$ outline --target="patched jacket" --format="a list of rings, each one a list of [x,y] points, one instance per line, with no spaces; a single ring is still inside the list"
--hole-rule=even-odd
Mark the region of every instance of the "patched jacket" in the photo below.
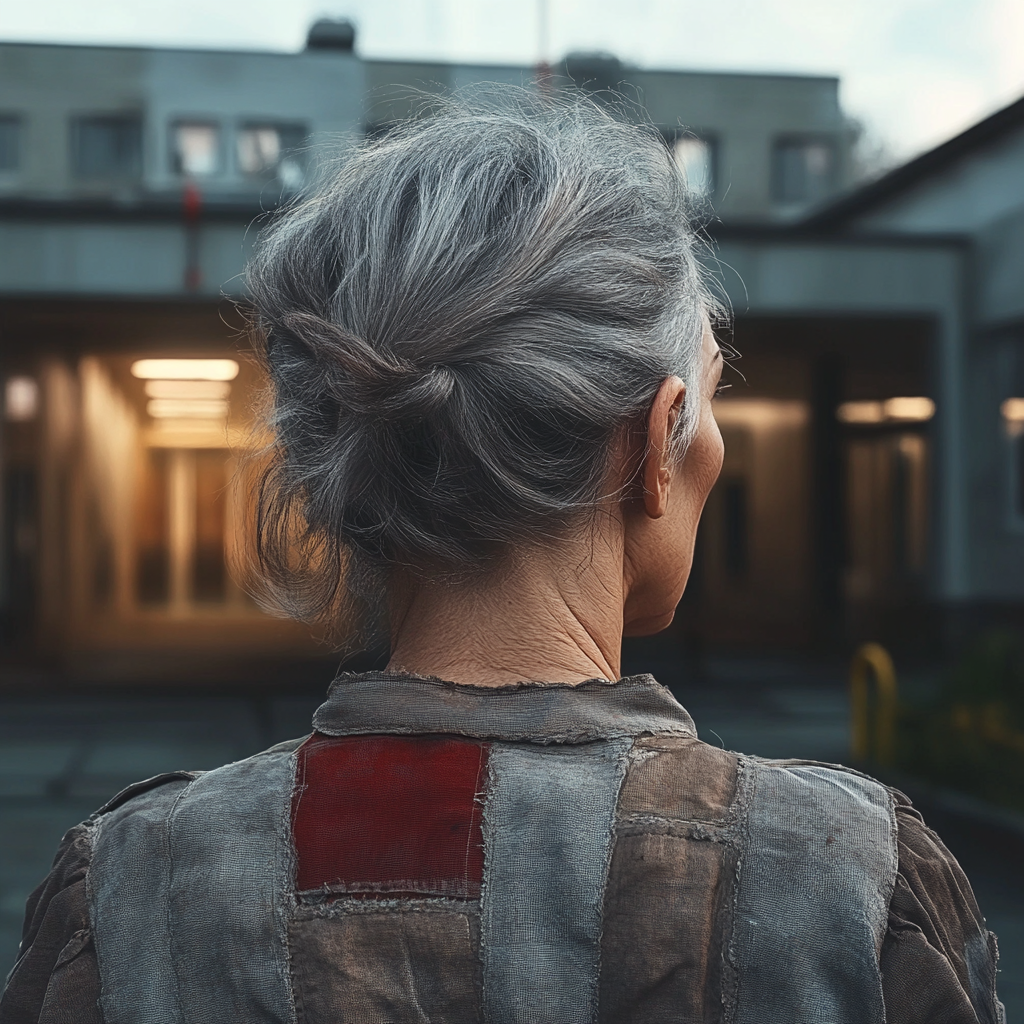
[[[314,717],[312,735],[207,773],[176,772],[131,787],[67,835],[49,877],[30,898],[22,951],[0,1005],[0,1021],[93,1024],[305,1024],[711,1022],[730,1024],[865,1024],[927,1022],[998,1024],[994,945],[959,866],[901,795],[853,771],[814,763],[766,760],[730,753],[699,741],[691,718],[666,689],[647,676],[571,686],[528,684],[490,689],[402,675],[376,673],[339,678]]]

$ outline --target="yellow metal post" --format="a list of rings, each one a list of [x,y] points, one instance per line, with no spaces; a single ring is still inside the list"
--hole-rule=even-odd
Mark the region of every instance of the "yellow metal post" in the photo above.
[[[893,763],[897,701],[897,682],[892,660],[885,648],[876,643],[866,643],[857,650],[851,664],[850,677],[851,729],[851,751],[854,761],[866,762],[873,755],[878,764],[888,766]],[[869,678],[872,674],[875,680],[876,690],[873,751],[869,693]]]

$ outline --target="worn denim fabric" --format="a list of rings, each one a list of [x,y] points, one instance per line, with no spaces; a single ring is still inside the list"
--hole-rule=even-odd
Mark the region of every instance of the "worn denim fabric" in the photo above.
[[[292,864],[288,823],[295,756],[288,751],[259,755],[205,774],[190,783],[162,786],[99,821],[90,873],[92,915],[102,984],[101,1001],[106,1024],[203,1024],[210,1021],[246,1020],[252,1024],[291,1024],[295,1019],[288,968],[287,928],[291,899]]]
[[[101,981],[100,1003],[106,1024],[171,1024],[181,1019],[177,1006],[177,990],[168,925],[168,902],[170,886],[168,827],[172,808],[192,779],[171,776],[162,784],[130,798],[97,819],[92,838],[93,853],[87,877],[91,923]]]
[[[301,740],[202,776],[182,772],[133,787],[65,837],[50,875],[29,899],[21,957],[0,1000],[0,1024],[89,1024],[283,1021],[305,1024],[577,1020],[607,1024],[775,1024],[872,1019],[890,1024],[986,1024],[1003,1020],[994,989],[996,949],[961,869],[902,794],[836,767],[745,758],[698,741],[688,714],[653,680],[504,688],[493,702],[474,687],[397,677],[374,674],[338,685],[317,717],[337,735],[397,734],[430,747],[439,724],[488,745],[497,769],[472,811],[484,808],[483,902],[467,889],[460,898],[427,898],[390,883],[389,893],[323,889],[296,893],[289,809],[297,783],[290,755]],[[445,807],[444,777],[429,774]],[[412,840],[393,828],[394,843]],[[345,786],[344,775],[321,784]]]
[[[485,869],[481,900],[484,1018],[494,1024],[587,1024],[597,1018],[601,925],[615,811],[632,740],[620,739],[568,747],[495,744],[490,752],[488,786],[483,818]]]
[[[765,1020],[820,1024],[879,1024],[885,1017],[879,960],[897,868],[896,829],[893,796],[883,785],[852,773],[822,766],[764,762],[754,758],[741,760],[740,789],[746,806],[731,955],[736,974],[736,1024],[760,1024]],[[780,971],[780,953],[785,955],[785,969]]]
[[[340,677],[331,687],[327,701],[315,712],[313,723],[316,730],[330,736],[382,733],[395,734],[451,734],[475,738],[539,744],[574,743],[652,733],[696,735],[693,721],[668,690],[649,675],[628,676],[616,683],[596,679],[576,686],[565,684],[525,683],[497,687],[455,686],[442,680],[382,672]]]

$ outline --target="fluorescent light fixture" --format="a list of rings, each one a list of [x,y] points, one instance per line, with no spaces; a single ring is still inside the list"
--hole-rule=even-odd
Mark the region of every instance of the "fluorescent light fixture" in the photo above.
[[[201,380],[147,380],[145,384],[145,393],[149,398],[160,399],[192,399],[225,400],[230,396],[231,384],[225,381]]]
[[[12,376],[6,380],[4,391],[4,416],[8,421],[19,422],[32,421],[36,416],[39,409],[39,384],[34,378],[27,376]]]
[[[149,415],[157,419],[225,419],[228,414],[228,402],[218,400],[207,400],[161,399],[150,399],[147,405],[147,411]]]
[[[885,422],[923,422],[931,419],[935,412],[935,404],[932,399],[921,396],[891,398],[884,401],[853,401],[842,403],[837,410],[837,418],[842,422],[852,424],[877,424]]]
[[[1019,423],[1024,422],[1024,398],[1014,397],[1005,400],[1001,406],[1001,412],[1004,419],[1010,423]]]
[[[837,417],[841,422],[855,424],[876,424],[884,421],[885,415],[882,402],[876,401],[851,401],[840,404],[837,410]]]
[[[931,419],[935,412],[935,402],[929,398],[921,396],[919,397],[896,397],[888,399],[883,406],[886,418],[892,420],[924,422]]]
[[[138,378],[149,379],[210,381],[229,381],[235,379],[239,370],[239,364],[233,359],[142,359],[134,362],[131,368],[132,375]]]

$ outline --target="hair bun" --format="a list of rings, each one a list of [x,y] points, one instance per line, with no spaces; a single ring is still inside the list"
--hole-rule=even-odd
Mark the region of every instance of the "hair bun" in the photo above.
[[[450,367],[440,364],[424,369],[406,359],[378,351],[364,339],[337,324],[305,311],[293,310],[284,314],[280,321],[284,334],[310,351],[319,362],[341,369],[343,376],[334,389],[340,402],[350,410],[384,419],[428,415],[441,407],[454,391],[455,375]]]

